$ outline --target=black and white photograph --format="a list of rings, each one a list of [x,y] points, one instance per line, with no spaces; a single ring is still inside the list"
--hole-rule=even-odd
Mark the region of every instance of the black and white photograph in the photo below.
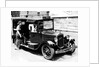
[[[2,65],[7,66],[89,66],[89,8],[3,8],[1,11],[1,16],[2,16],[1,20],[2,24],[1,29],[1,35],[5,35],[0,37],[2,38],[1,42],[1,46],[2,46],[1,50],[2,55],[1,56]],[[7,23],[4,23],[5,22]]]
[[[19,58],[24,60],[33,62],[38,61],[59,61],[74,62],[78,62],[78,50],[77,52],[78,42],[78,11],[11,11],[12,29],[11,34],[12,32],[11,38],[12,36],[11,52],[12,50],[12,59],[17,60],[19,60]]]

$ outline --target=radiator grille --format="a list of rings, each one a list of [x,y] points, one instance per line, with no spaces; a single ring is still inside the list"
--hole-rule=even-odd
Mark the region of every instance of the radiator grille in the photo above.
[[[62,48],[64,45],[64,38],[63,34],[59,34],[57,38],[58,38],[58,47]]]

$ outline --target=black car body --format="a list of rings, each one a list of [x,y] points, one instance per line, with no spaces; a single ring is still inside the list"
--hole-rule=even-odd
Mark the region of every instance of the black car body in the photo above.
[[[19,46],[17,47],[24,46],[31,49],[36,50],[40,49],[44,57],[44,58],[48,59],[52,59],[55,53],[56,54],[69,52],[73,53],[74,52],[76,48],[75,43],[75,39],[70,39],[69,37],[71,36],[67,35],[66,36],[60,31],[62,30],[55,30],[54,27],[54,23],[53,19],[43,19],[37,20],[26,18],[12,18],[12,23],[13,23],[12,27],[13,31],[12,32],[13,36],[12,34],[13,42],[17,45]],[[24,21],[26,26],[26,28],[30,29],[27,31],[29,34],[30,35],[26,35],[30,37],[28,38],[27,38],[26,42],[23,35],[21,38],[16,38],[16,29],[15,31],[18,21]],[[33,26],[35,29],[36,30],[32,30]]]

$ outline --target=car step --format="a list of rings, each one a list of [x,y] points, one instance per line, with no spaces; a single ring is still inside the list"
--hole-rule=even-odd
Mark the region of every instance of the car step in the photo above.
[[[25,41],[29,43],[30,42],[32,41]]]
[[[38,43],[32,43],[31,41],[27,41],[28,44],[31,45],[38,45]]]
[[[38,45],[38,43],[32,43],[30,42],[27,44],[32,45]]]

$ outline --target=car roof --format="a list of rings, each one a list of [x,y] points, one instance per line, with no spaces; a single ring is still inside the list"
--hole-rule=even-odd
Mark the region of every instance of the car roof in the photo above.
[[[36,21],[34,20],[38,21],[38,20],[42,21],[45,20],[43,21],[50,20],[54,20],[52,19],[36,19],[23,17],[14,17],[10,18],[13,20],[14,19],[23,19],[28,20],[32,20]]]
[[[10,19],[15,20],[24,20],[28,23],[33,24],[34,23],[38,23],[35,21],[47,21],[52,20],[53,22],[53,19],[35,19],[31,18],[19,17],[13,17]]]
[[[32,18],[20,17],[13,17],[10,19],[31,19],[32,21]],[[33,20],[35,20],[34,18]]]

